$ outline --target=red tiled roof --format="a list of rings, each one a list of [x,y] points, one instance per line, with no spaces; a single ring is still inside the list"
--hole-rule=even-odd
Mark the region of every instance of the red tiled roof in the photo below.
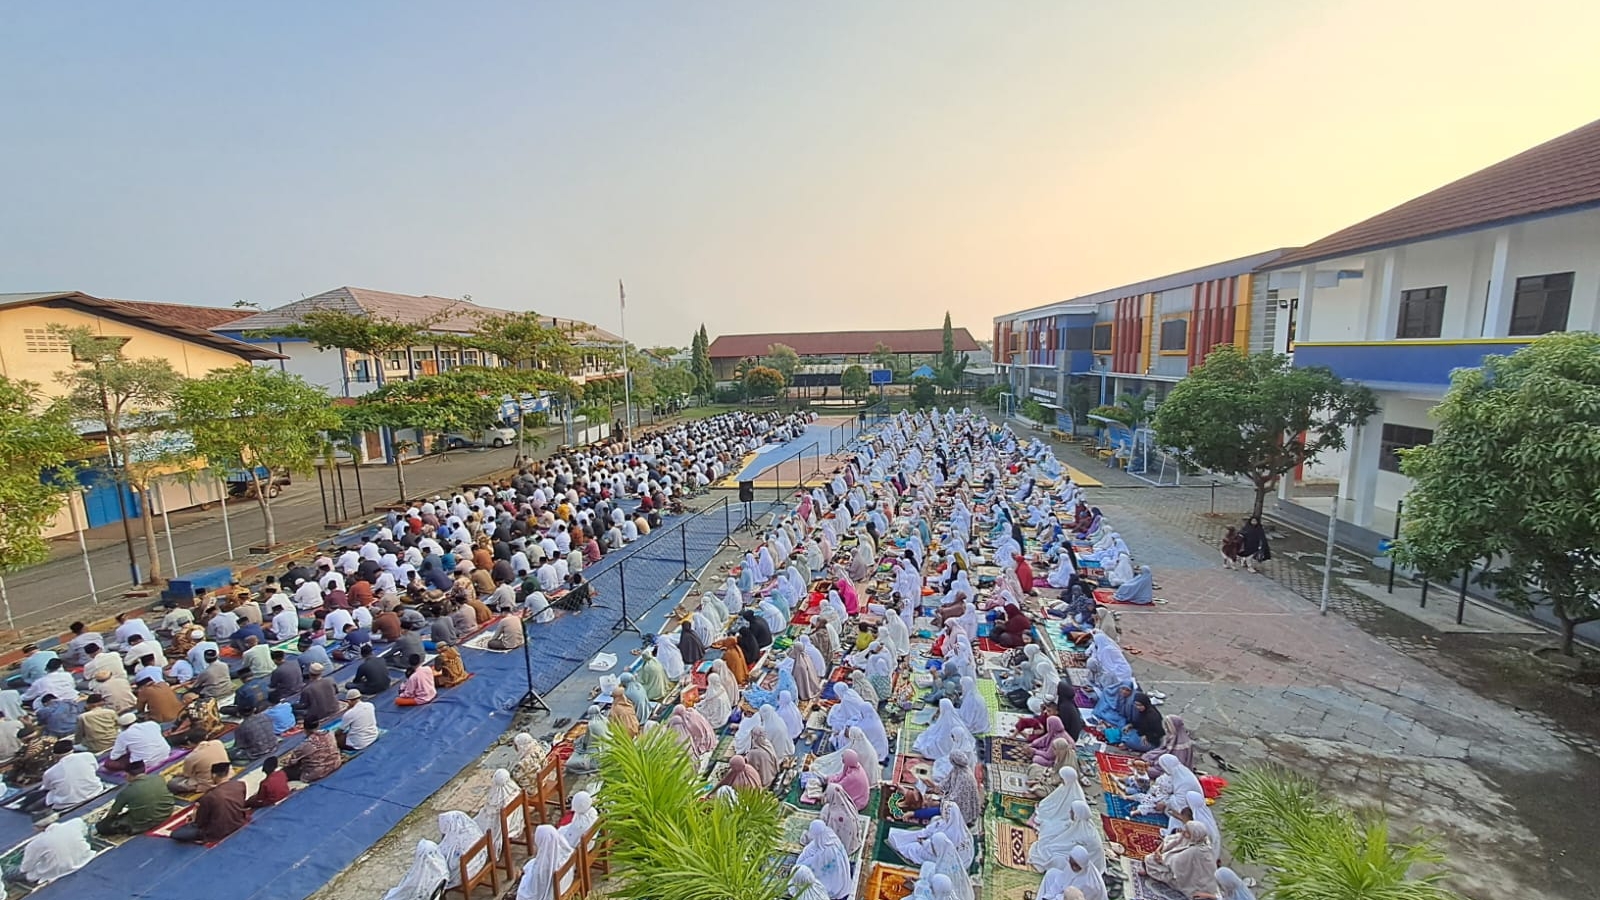
[[[1274,269],[1351,255],[1401,244],[1600,204],[1600,121],[1595,121],[1289,253],[1261,268]]]
[[[897,353],[929,354],[942,352],[943,329],[933,329],[721,335],[710,344],[709,353],[710,358],[741,358],[765,355],[771,345],[781,343],[793,348],[799,356],[866,355],[872,353],[877,344],[882,343]],[[965,327],[952,328],[955,352],[973,352],[982,349]]]
[[[111,299],[107,301],[122,307],[197,327],[209,329],[253,315],[257,311],[252,309],[204,307],[167,303]]]

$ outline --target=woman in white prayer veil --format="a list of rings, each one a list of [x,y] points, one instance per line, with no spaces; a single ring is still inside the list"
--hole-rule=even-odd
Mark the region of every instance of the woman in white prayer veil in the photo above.
[[[928,862],[932,867],[932,876],[936,877],[942,875],[948,877],[954,889],[952,895],[957,900],[974,900],[974,893],[968,871],[969,866],[962,864],[961,857],[954,844],[946,834],[934,835],[931,844],[931,857]]]
[[[794,742],[788,733],[787,725],[774,706],[764,704],[758,712],[759,722],[772,742],[780,763],[794,756],[796,751]]]
[[[868,739],[864,730],[858,726],[851,726],[846,729],[843,741],[836,742],[839,749],[827,754],[816,757],[810,767],[810,773],[826,778],[839,774],[844,769],[843,754],[845,750],[854,750],[861,766],[868,776],[869,786],[875,786],[881,782],[883,769],[879,762],[874,748]]]
[[[763,583],[771,580],[775,573],[775,563],[772,551],[768,545],[762,545],[756,556],[758,579]]]
[[[708,684],[694,708],[702,714],[714,729],[719,729],[726,725],[732,711],[728,696],[721,683],[721,676],[713,671],[708,677]]]
[[[572,795],[570,802],[573,818],[566,824],[557,829],[570,846],[576,848],[585,835],[598,819],[599,813],[594,804],[593,798],[589,791],[580,790]]]
[[[723,592],[720,596],[712,592],[702,593],[702,609],[707,608],[714,621],[720,625],[725,624],[731,609],[739,609],[743,607],[743,595],[734,577],[730,576],[725,583]]]
[[[479,829],[492,835],[497,854],[504,847],[506,835],[501,832],[500,812],[521,795],[521,788],[512,779],[509,770],[502,768],[494,771],[489,789],[483,804],[474,820]],[[510,831],[509,837],[514,840],[521,836],[526,825],[524,814],[520,810],[509,821]]]
[[[535,856],[526,862],[515,896],[515,900],[552,900],[571,886],[571,879],[576,876],[576,872],[569,872],[560,885],[556,884],[555,873],[574,854],[574,849],[552,824],[540,824],[535,831]]]
[[[890,829],[887,834],[887,844],[911,865],[920,866],[932,857],[932,842],[935,835],[944,834],[953,844],[959,856],[969,868],[975,855],[975,844],[958,806],[952,802],[946,801],[940,805],[940,813],[921,829]]]
[[[690,622],[691,629],[704,647],[709,645],[720,636],[720,627],[714,623],[711,614],[703,608],[694,612]]]
[[[792,741],[799,736],[804,729],[804,719],[796,703],[792,692],[784,690],[779,692],[777,708],[777,713],[785,727],[785,732]]]
[[[431,900],[448,879],[444,856],[435,842],[425,839],[418,842],[411,866],[399,884],[385,894],[383,900]]]
[[[889,650],[892,657],[897,660],[901,659],[909,655],[911,651],[909,630],[901,616],[894,611],[890,611],[879,630],[879,639]]]
[[[912,749],[918,755],[931,760],[944,758],[957,744],[956,731],[958,727],[965,730],[960,716],[951,700],[946,698],[940,700],[935,718],[926,730],[916,737]],[[970,732],[966,739],[971,742]]]
[[[962,695],[957,710],[968,731],[975,737],[987,734],[992,729],[990,711],[983,696],[978,692],[976,679],[969,675],[962,678]]]
[[[794,868],[791,878],[789,894],[792,900],[832,900],[809,867],[804,865],[799,865]]]
[[[819,819],[811,822],[806,833],[804,845],[797,856],[796,864],[806,866],[813,872],[828,895],[835,900],[852,896],[855,879],[847,850],[834,831]]]
[[[750,748],[754,730],[762,724],[758,715],[744,715],[734,731],[734,750],[736,754],[743,754]]]
[[[686,671],[686,665],[676,642],[664,635],[657,634],[652,637],[656,658],[660,663],[667,678],[673,681],[680,680]]]
[[[1111,566],[1107,567],[1107,579],[1112,587],[1119,587],[1134,578],[1135,574],[1129,555],[1125,553],[1119,553]]]
[[[460,884],[460,868],[459,863],[466,851],[485,834],[464,811],[452,810],[439,815],[438,822],[442,837],[438,845],[446,863],[448,886],[455,887]],[[490,858],[488,854],[481,854],[478,858],[468,861],[468,878],[481,871],[484,866],[489,864]]]
[[[1069,822],[1072,803],[1087,801],[1076,768],[1064,767],[1059,770],[1060,784],[1038,804],[1030,823],[1041,830],[1047,822]]]
[[[1079,800],[1071,803],[1063,817],[1036,815],[1038,838],[1029,850],[1029,863],[1037,870],[1043,872],[1053,868],[1068,869],[1068,858],[1071,851],[1080,846],[1092,851],[1089,855],[1091,864],[1098,855],[1099,868],[1103,870],[1105,866],[1103,843],[1099,833],[1100,825],[1098,817],[1093,814],[1086,801]]]
[[[1185,794],[1186,807],[1190,812],[1192,821],[1199,822],[1207,828],[1211,838],[1211,849],[1216,861],[1220,864],[1221,846],[1221,837],[1217,819],[1208,806],[1203,792],[1191,790]]]

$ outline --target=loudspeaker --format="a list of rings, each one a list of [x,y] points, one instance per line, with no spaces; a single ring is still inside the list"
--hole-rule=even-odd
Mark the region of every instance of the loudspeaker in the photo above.
[[[753,481],[741,481],[739,484],[739,498],[740,502],[754,502],[755,498],[755,491]]]

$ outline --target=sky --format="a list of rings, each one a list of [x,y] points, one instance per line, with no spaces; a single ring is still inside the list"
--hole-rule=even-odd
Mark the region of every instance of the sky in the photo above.
[[[1600,4],[1590,0],[1373,0],[1157,2],[844,2],[377,3],[78,3],[0,5],[0,197],[0,291],[80,290],[97,296],[223,306],[242,300],[269,308],[342,285],[471,298],[481,305],[575,317],[618,331],[617,279],[627,281],[627,337],[638,345],[685,346],[701,322],[710,334],[938,326],[945,311],[985,340],[995,315],[1268,249],[1306,243],[1600,116]]]

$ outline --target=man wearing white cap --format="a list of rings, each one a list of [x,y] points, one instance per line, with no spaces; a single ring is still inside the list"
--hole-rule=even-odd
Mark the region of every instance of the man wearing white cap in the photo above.
[[[343,727],[336,734],[338,746],[343,750],[362,750],[374,743],[379,736],[373,704],[363,698],[360,690],[352,688],[346,691],[344,695],[345,700],[351,704],[342,715]]]
[[[133,712],[127,712],[118,717],[118,723],[123,729],[117,738],[103,767],[109,772],[124,771],[129,760],[136,759],[144,763],[147,769],[153,771],[171,755],[172,749],[164,737],[159,724],[152,721],[139,721]]]

